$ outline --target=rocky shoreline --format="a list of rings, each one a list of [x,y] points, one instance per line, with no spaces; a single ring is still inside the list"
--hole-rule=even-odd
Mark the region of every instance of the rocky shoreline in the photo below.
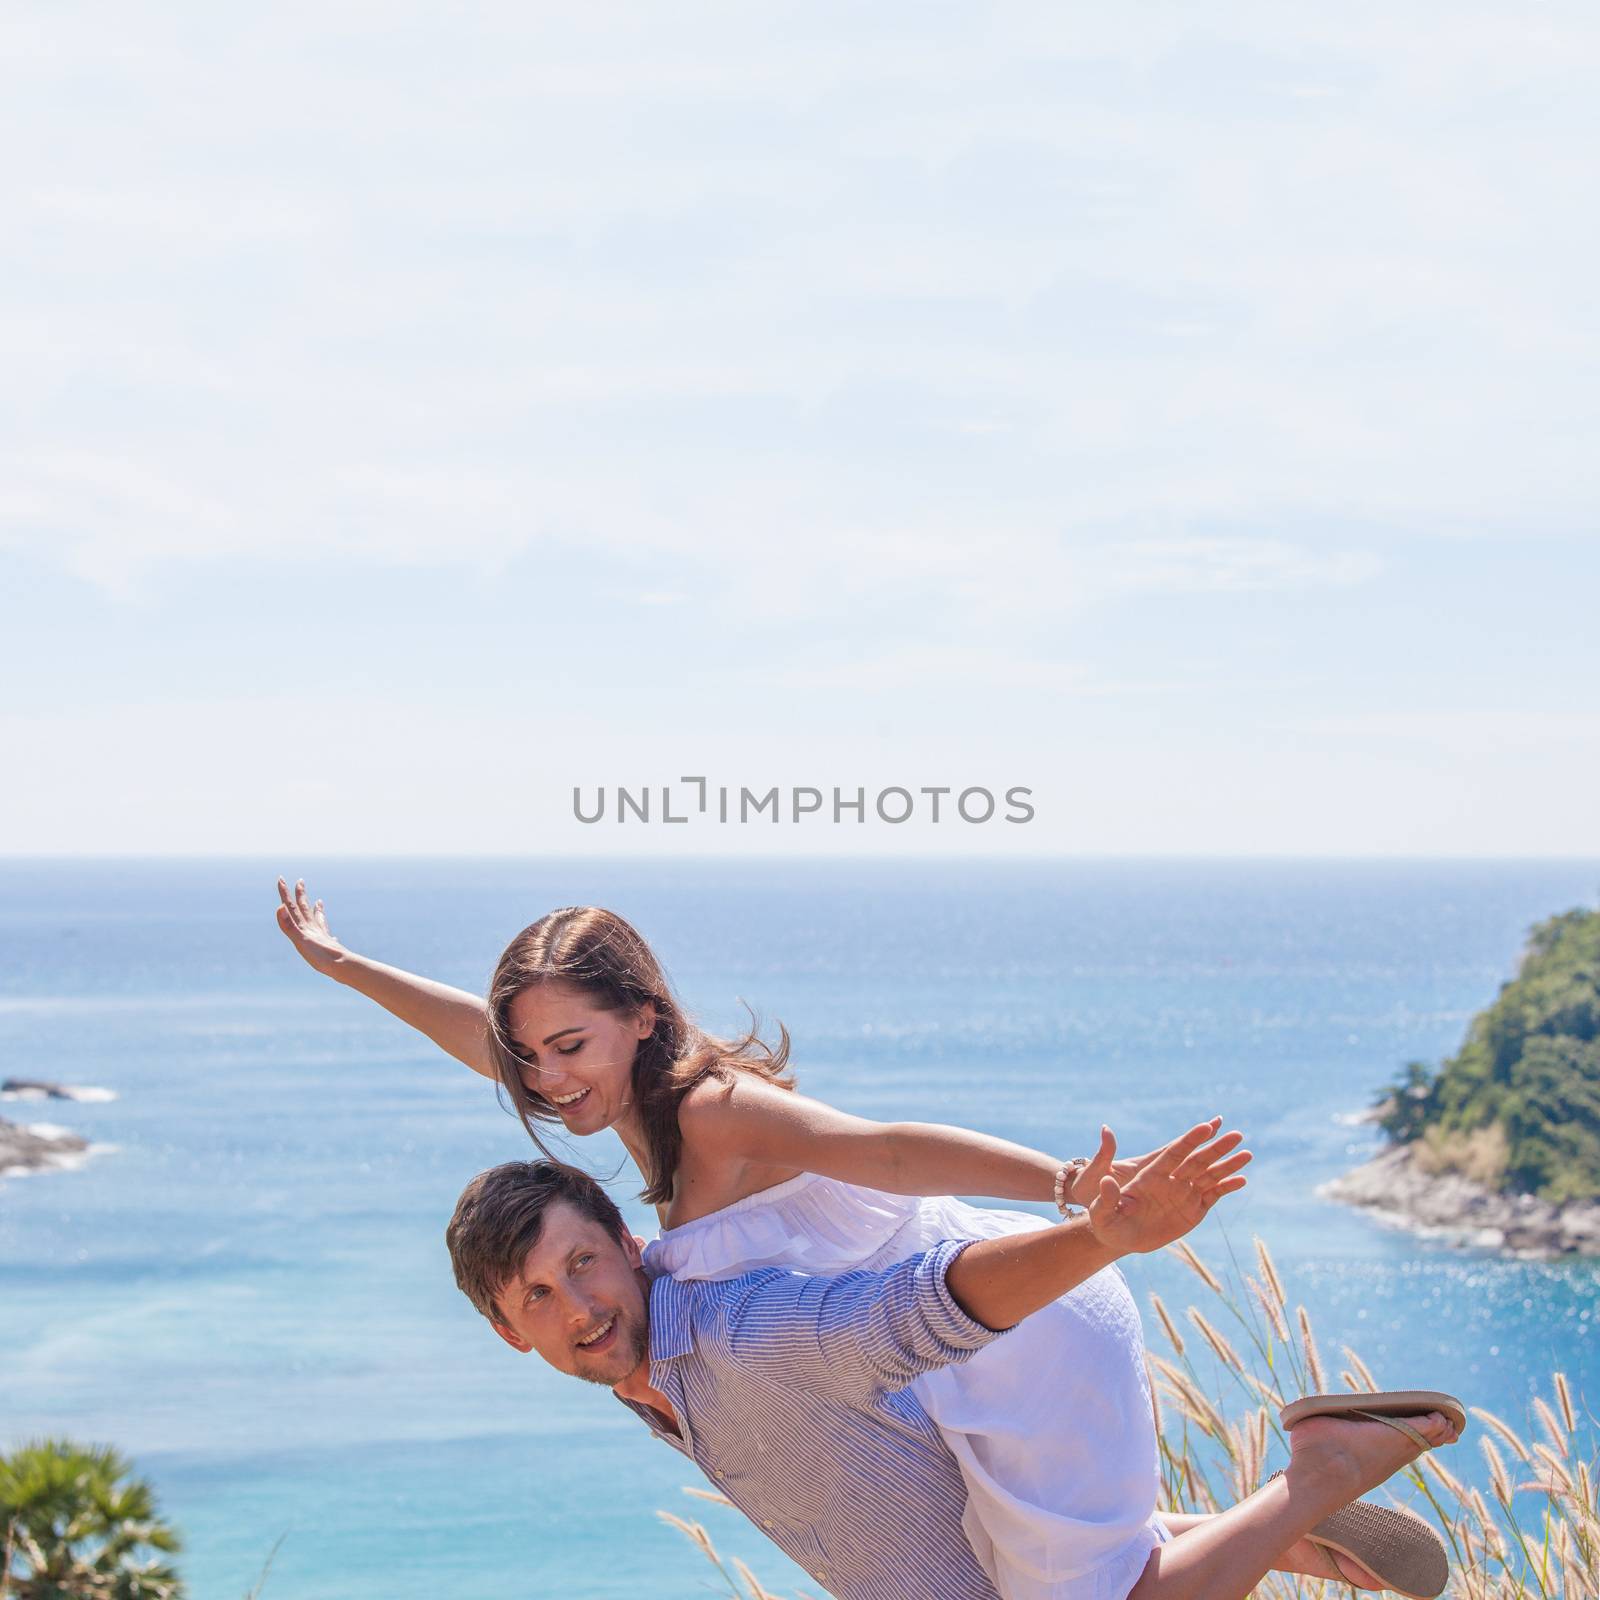
[[[0,1174],[15,1171],[34,1171],[73,1165],[90,1149],[88,1141],[66,1130],[47,1125],[25,1126],[0,1119]]]
[[[1558,1206],[1526,1194],[1501,1194],[1459,1174],[1424,1172],[1411,1145],[1395,1145],[1350,1172],[1319,1187],[1319,1196],[1370,1209],[1383,1220],[1462,1245],[1496,1249],[1521,1257],[1542,1258],[1577,1254],[1600,1255],[1600,1201],[1573,1202]]]

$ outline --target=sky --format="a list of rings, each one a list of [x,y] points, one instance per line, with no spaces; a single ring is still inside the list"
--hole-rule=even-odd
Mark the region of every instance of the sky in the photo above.
[[[1600,20],[1578,4],[1374,5],[528,4],[34,5],[0,16],[0,670],[0,854],[917,854],[1594,856],[1600,769],[1600,454],[1594,443],[1600,368]],[[783,817],[718,821],[716,788],[780,789]],[[924,786],[994,793],[995,819],[930,818]],[[866,796],[866,818],[789,815],[796,788]],[[652,823],[575,816],[618,788],[653,791]],[[678,812],[704,777],[712,810],[662,824],[660,790]],[[886,788],[913,795],[907,823],[874,813]],[[1011,787],[1031,790],[1029,821],[1003,821]]]

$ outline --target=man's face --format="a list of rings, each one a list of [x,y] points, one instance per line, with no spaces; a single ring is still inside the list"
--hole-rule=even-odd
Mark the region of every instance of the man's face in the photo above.
[[[610,1387],[621,1383],[639,1368],[648,1355],[648,1301],[638,1242],[630,1235],[624,1247],[599,1222],[592,1220],[564,1200],[556,1200],[545,1210],[540,1238],[524,1259],[520,1272],[503,1286],[498,1297],[500,1316],[493,1324],[498,1334],[520,1351],[535,1351],[560,1371]]]

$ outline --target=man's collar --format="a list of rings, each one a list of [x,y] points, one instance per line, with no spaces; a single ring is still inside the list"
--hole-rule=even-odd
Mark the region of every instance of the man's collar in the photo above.
[[[649,1357],[651,1364],[671,1360],[689,1353],[693,1346],[692,1326],[690,1312],[690,1286],[679,1283],[669,1275],[663,1274],[652,1281],[648,1303],[649,1327]]]

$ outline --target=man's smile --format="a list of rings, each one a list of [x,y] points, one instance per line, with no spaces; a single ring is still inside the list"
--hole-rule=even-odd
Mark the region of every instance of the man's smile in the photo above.
[[[578,1348],[592,1352],[601,1351],[607,1348],[615,1340],[617,1316],[614,1312],[599,1327],[583,1338],[575,1342]]]

